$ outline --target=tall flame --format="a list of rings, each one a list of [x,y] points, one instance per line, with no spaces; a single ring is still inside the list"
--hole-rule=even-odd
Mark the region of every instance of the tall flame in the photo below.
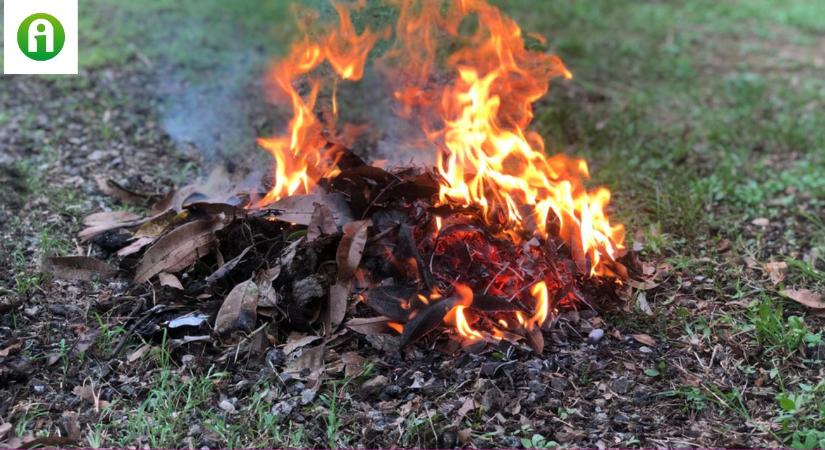
[[[374,59],[374,68],[390,82],[398,114],[418,124],[437,152],[435,170],[439,177],[438,203],[477,207],[488,222],[509,234],[559,238],[566,242],[579,266],[593,276],[608,276],[613,274],[604,262],[614,260],[623,246],[623,226],[611,224],[605,212],[611,193],[605,188],[589,190],[583,184],[590,174],[586,162],[559,154],[547,157],[541,136],[527,129],[533,118],[532,104],[546,94],[550,79],[573,77],[558,57],[526,48],[522,31],[518,25],[484,0],[457,0],[447,3],[425,0],[385,0],[399,10],[396,25],[377,32],[367,27],[359,33],[350,16],[365,6],[364,0],[353,3],[337,3],[338,27],[326,27],[322,34],[305,31],[303,38],[293,45],[288,56],[274,64],[268,76],[272,90],[290,101],[294,113],[286,135],[258,139],[261,146],[273,155],[275,162],[274,186],[256,206],[263,206],[289,195],[309,192],[319,179],[336,171],[334,156],[326,154],[326,133],[334,132],[339,105],[335,96],[339,80],[357,81],[362,78],[372,49],[379,40],[395,37],[392,46]],[[539,309],[530,321],[541,324],[547,319],[547,287],[541,281],[531,290]],[[325,122],[315,114],[316,103],[322,90],[331,91],[332,122]],[[335,76],[321,76],[324,62]],[[464,318],[462,308],[455,315]],[[475,27],[465,25],[474,20]]]

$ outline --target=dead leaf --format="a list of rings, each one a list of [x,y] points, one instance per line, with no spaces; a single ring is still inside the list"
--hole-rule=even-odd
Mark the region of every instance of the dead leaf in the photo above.
[[[124,187],[113,180],[109,179],[102,175],[95,176],[95,178],[97,185],[101,192],[126,204],[140,204],[147,200],[150,196],[145,194],[141,194],[130,190]]]
[[[391,285],[392,286],[381,286],[372,288],[367,292],[365,304],[377,313],[397,321],[407,322],[410,312],[401,305],[411,304],[418,291],[415,287]]]
[[[320,204],[326,206],[331,212],[337,226],[341,226],[352,221],[352,214],[347,203],[346,197],[341,194],[336,193],[332,194],[318,194],[296,195],[285,197],[267,206],[265,210],[270,213],[274,213],[274,218],[278,220],[301,225],[308,225],[312,222],[312,217],[315,211],[315,205]]]
[[[726,239],[723,239],[718,242],[716,247],[718,252],[720,253],[724,253],[731,249],[732,244],[730,240]]]
[[[223,224],[218,220],[197,220],[181,226],[171,232],[160,239],[146,251],[141,262],[136,271],[135,278],[135,283],[142,283],[147,281],[156,274],[163,271],[170,272],[177,272],[192,264],[201,256],[206,253],[211,245],[215,240],[214,232],[222,228]]]
[[[347,352],[341,355],[341,359],[344,365],[344,373],[345,377],[355,377],[361,374],[363,370],[366,359],[355,352]]]
[[[84,353],[90,349],[96,342],[97,338],[100,334],[100,328],[92,328],[84,331],[78,338],[70,350],[70,354],[74,356],[78,356]]]
[[[93,405],[95,401],[95,393],[93,389],[89,386],[84,385],[82,386],[78,385],[73,388],[72,393],[79,398]]]
[[[386,334],[392,332],[392,330],[389,326],[390,318],[383,316],[377,316],[379,317],[361,318],[353,318],[346,322],[345,326],[355,332],[365,335],[369,335]]]
[[[15,354],[21,350],[22,346],[22,341],[16,338],[12,338],[0,352],[0,357],[7,357],[10,355]]]
[[[145,344],[140,347],[134,351],[130,353],[127,357],[127,362],[131,364],[140,359],[151,349],[151,344]]]
[[[343,320],[345,316],[352,283],[350,281],[340,282],[340,281],[330,287],[329,295],[328,316],[329,332],[336,330]]]
[[[91,214],[84,219],[84,224],[88,227],[79,233],[80,241],[86,241],[99,234],[116,229],[133,227],[141,224],[151,219],[151,217],[147,218],[142,217],[133,213],[122,211],[116,211],[114,212],[103,212]]]
[[[300,373],[307,369],[311,372],[315,372],[323,369],[324,364],[323,363],[325,347],[322,343],[321,345],[304,350],[301,355],[288,363],[285,371],[292,373]]]
[[[271,308],[276,306],[278,302],[278,295],[272,284],[275,279],[277,279],[281,271],[281,266],[277,265],[269,269],[263,269],[257,272],[255,276],[255,281],[259,290],[259,307]]]
[[[117,255],[123,257],[136,253],[140,251],[145,247],[155,242],[156,238],[152,237],[141,237],[138,238],[128,245],[118,250]]]
[[[769,262],[764,265],[765,269],[766,270],[773,285],[777,285],[784,280],[788,266],[786,262],[783,261],[779,262]]]
[[[421,310],[418,314],[405,324],[403,331],[400,338],[400,347],[402,348],[420,338],[439,326],[442,322],[445,315],[452,309],[456,302],[455,298],[448,298],[432,303],[425,309]]]
[[[756,218],[751,221],[752,224],[761,227],[767,227],[770,223],[769,219],[765,218]]]
[[[111,276],[117,271],[104,262],[92,257],[82,256],[69,256],[65,257],[48,257],[44,258],[43,271],[55,275],[56,277],[70,280],[81,280],[86,281],[94,279],[103,279]]]
[[[221,335],[225,335],[233,331],[238,330],[249,332],[254,328],[257,317],[256,311],[259,298],[259,292],[256,284],[251,280],[247,280],[235,286],[227,296],[218,312],[216,319],[215,326],[216,331]]]
[[[237,256],[221,265],[218,269],[207,277],[205,281],[206,286],[210,286],[227,275],[230,272],[243,260],[246,255],[253,247],[251,245],[247,247],[239,254]]]
[[[780,294],[805,306],[812,309],[817,310],[825,309],[825,303],[822,299],[822,294],[806,289],[787,289],[780,291]]]
[[[653,311],[646,299],[646,295],[644,291],[640,291],[637,296],[637,304],[639,308],[645,315],[652,316],[654,315]]]
[[[306,238],[308,243],[317,239],[323,235],[331,235],[337,233],[338,229],[332,212],[327,205],[316,203],[307,231]]]
[[[478,408],[478,406],[472,397],[467,397],[463,402],[461,407],[456,412],[458,419],[464,418],[467,414],[474,410]]]
[[[657,344],[655,340],[650,336],[646,334],[633,334],[632,337],[638,342],[645,345],[653,347]]]
[[[544,338],[540,327],[536,326],[529,329],[527,333],[527,342],[531,348],[535,353],[539,355],[543,353],[544,345]]]
[[[338,281],[348,281],[352,278],[360,263],[368,235],[368,229],[372,224],[371,220],[364,220],[347,223],[343,228],[343,235],[337,249],[336,258],[338,269]]]
[[[12,428],[12,424],[10,422],[6,422],[2,424],[0,424],[0,439],[6,438],[5,437]]]
[[[158,275],[161,286],[164,286],[180,290],[184,289],[179,279],[175,275],[165,272],[160,272]]]
[[[312,343],[322,338],[321,336],[313,335],[301,335],[297,333],[291,333],[287,339],[287,343],[284,347],[283,351],[285,355],[289,355],[296,350]]]

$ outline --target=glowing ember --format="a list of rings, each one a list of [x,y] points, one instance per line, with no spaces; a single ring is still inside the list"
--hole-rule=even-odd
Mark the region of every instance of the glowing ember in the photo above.
[[[336,98],[339,80],[361,80],[371,51],[379,41],[394,36],[394,44],[374,60],[374,68],[387,79],[400,116],[417,125],[432,145],[438,182],[436,206],[476,208],[491,232],[519,245],[533,238],[555,238],[566,244],[580,272],[597,277],[615,277],[611,265],[623,248],[623,226],[611,224],[605,212],[611,193],[605,188],[588,191],[583,182],[590,176],[586,162],[561,155],[547,157],[541,136],[527,129],[533,117],[532,104],[546,94],[551,78],[573,78],[558,57],[526,49],[522,32],[516,23],[482,0],[457,0],[444,7],[443,2],[394,0],[400,15],[394,27],[357,33],[350,16],[364,7],[364,3],[335,5],[340,24],[319,35],[308,32],[291,49],[289,55],[274,64],[268,77],[274,96],[290,101],[293,112],[287,135],[259,139],[259,144],[273,155],[275,162],[274,187],[255,205],[260,208],[289,195],[309,193],[321,179],[338,174],[338,155],[329,149],[329,135],[335,135],[340,104]],[[527,329],[539,327],[553,315],[550,297],[559,286],[533,280],[528,288],[534,302],[532,314],[528,317],[518,310],[509,315],[513,322],[500,318],[489,327],[497,337],[512,324]],[[470,326],[465,312],[473,303],[473,292],[463,284],[454,285],[459,301],[444,319],[467,339],[482,339],[482,334]],[[487,288],[506,292],[505,287],[524,282],[508,275],[506,266]],[[321,92],[332,93],[327,115],[316,115],[316,106]],[[437,237],[445,228],[445,219],[436,215],[434,227]],[[474,32],[468,34],[462,24],[471,17],[478,22]],[[484,256],[491,261],[501,256],[493,246]],[[429,304],[437,299],[420,296],[420,303]],[[475,246],[473,251],[484,252],[483,246]]]

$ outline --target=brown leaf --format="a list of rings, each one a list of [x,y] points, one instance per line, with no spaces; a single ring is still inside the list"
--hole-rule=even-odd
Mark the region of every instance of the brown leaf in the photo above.
[[[529,329],[527,333],[527,342],[531,348],[535,353],[539,355],[543,353],[544,345],[544,337],[540,327],[536,326]]]
[[[238,330],[249,332],[254,328],[257,317],[257,308],[259,297],[259,292],[256,284],[251,280],[247,280],[235,286],[227,296],[218,312],[216,319],[215,326],[216,331],[221,335],[225,335],[233,331]]]
[[[288,337],[287,342],[283,349],[284,354],[289,355],[296,350],[312,343],[322,338],[321,336],[313,335],[302,335],[298,333],[291,333]]]
[[[646,298],[646,295],[644,291],[640,291],[637,296],[637,304],[639,308],[645,315],[651,316],[655,315],[651,307]]]
[[[127,356],[127,362],[131,364],[140,359],[151,349],[151,344],[145,344],[132,352]]]
[[[260,299],[259,302],[259,306],[268,308],[275,307],[278,302],[278,295],[272,284],[275,279],[277,279],[281,271],[281,266],[277,265],[269,269],[262,269],[255,274],[255,281],[258,287]]]
[[[335,234],[338,230],[333,214],[329,207],[320,203],[316,203],[307,231],[306,238],[307,242],[311,242],[317,239],[323,235],[330,235]]]
[[[340,281],[330,287],[328,314],[330,327],[328,331],[329,332],[336,330],[343,320],[345,316],[350,292],[352,284],[351,281],[340,282]]]
[[[817,310],[825,309],[825,301],[822,300],[822,294],[806,289],[787,289],[780,291],[780,294],[805,306],[812,309]]]
[[[127,246],[122,248],[118,250],[117,255],[123,257],[136,253],[140,251],[145,247],[155,242],[156,238],[152,237],[139,237]]]
[[[337,249],[336,258],[338,269],[338,281],[348,281],[352,278],[360,263],[364,248],[366,244],[368,233],[368,229],[372,224],[371,220],[351,222],[343,226],[343,235]]]
[[[88,226],[78,234],[82,241],[86,241],[99,234],[112,230],[131,227],[139,225],[151,219],[142,217],[132,213],[123,211],[117,211],[113,212],[105,212],[97,213],[87,216],[84,220],[84,224]]]
[[[100,334],[100,329],[96,328],[92,328],[86,330],[79,336],[77,341],[74,344],[69,353],[74,356],[78,356],[86,352],[93,346],[97,339]]]
[[[288,363],[285,372],[299,373],[307,369],[312,372],[316,372],[323,369],[324,363],[324,357],[325,347],[322,343],[321,345],[304,350],[300,356]]]
[[[356,352],[346,352],[341,355],[341,359],[344,365],[344,373],[346,377],[354,377],[360,375],[363,370],[366,360],[365,358],[361,356]]]
[[[464,399],[461,407],[456,412],[458,419],[462,419],[469,413],[474,410],[478,408],[478,406],[472,397],[468,397]]]
[[[65,257],[45,257],[43,265],[43,271],[50,273],[59,278],[74,280],[81,280],[88,281],[96,278],[103,279],[113,275],[117,271],[104,262],[92,257],[82,256],[69,256]]]
[[[756,218],[751,221],[752,224],[761,227],[767,227],[770,223],[769,219],[765,218]]]
[[[392,331],[388,324],[391,321],[389,317],[382,316],[377,317],[363,318],[353,318],[346,322],[345,326],[355,332],[365,335],[369,335],[386,334]]]
[[[164,286],[180,290],[184,289],[179,279],[175,275],[165,272],[160,272],[158,275],[161,286]]]
[[[771,281],[773,285],[777,285],[784,280],[788,267],[787,262],[781,261],[779,262],[769,262],[764,265],[765,269],[768,274]]]
[[[633,334],[632,337],[638,342],[651,347],[656,346],[656,341],[652,337],[647,334]]]
[[[222,222],[217,220],[198,220],[183,225],[163,237],[147,250],[141,262],[136,271],[135,278],[135,283],[142,283],[147,281],[156,274],[163,271],[172,273],[177,272],[192,264],[201,256],[206,253],[211,245],[215,240],[214,232],[222,227]]]
[[[6,422],[2,424],[0,424],[0,439],[6,438],[5,437],[12,428],[12,424],[10,422]]]
[[[312,217],[315,211],[315,205],[320,204],[326,206],[331,212],[337,226],[341,226],[352,221],[352,216],[345,197],[341,194],[319,194],[297,195],[285,197],[267,206],[265,211],[275,214],[273,218],[286,222],[302,225],[308,225],[312,222]]]
[[[0,352],[0,357],[7,357],[12,354],[19,352],[22,347],[22,341],[16,338],[12,338]]]
[[[113,180],[109,179],[102,175],[97,175],[95,179],[99,189],[106,195],[121,201],[126,204],[140,204],[147,200],[150,196],[145,194],[141,194],[127,189]]]

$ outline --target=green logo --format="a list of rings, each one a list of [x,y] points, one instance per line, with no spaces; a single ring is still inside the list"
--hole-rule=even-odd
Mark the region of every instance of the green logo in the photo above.
[[[38,13],[30,16],[23,21],[18,30],[17,36],[18,44],[22,52],[29,58],[36,61],[46,61],[55,57],[63,48],[65,41],[65,32],[61,23],[54,16],[44,13]]]

